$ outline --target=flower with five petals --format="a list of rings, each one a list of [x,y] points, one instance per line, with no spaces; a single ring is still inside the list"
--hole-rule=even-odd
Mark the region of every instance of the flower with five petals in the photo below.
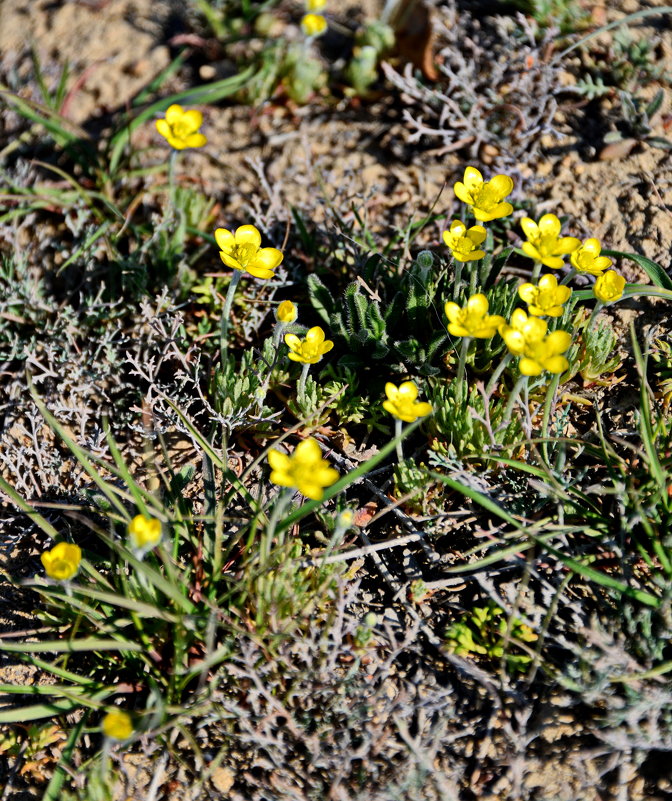
[[[622,297],[626,282],[623,276],[613,270],[608,270],[600,275],[596,280],[593,289],[595,297],[601,302],[606,303],[617,301]]]
[[[291,455],[286,454],[276,449],[269,450],[268,460],[272,469],[270,480],[277,485],[296,489],[305,496],[314,500],[322,500],[324,493],[324,488],[330,486],[338,480],[339,474],[322,456],[322,452],[317,441],[312,438],[307,438],[298,444]]]
[[[504,323],[499,328],[499,332],[512,355],[522,355],[528,347],[542,340],[547,333],[548,325],[546,321],[534,316],[529,317],[523,309],[515,309],[512,313],[509,323]]]
[[[465,170],[463,182],[457,182],[454,186],[455,195],[463,202],[473,207],[474,217],[480,222],[485,222],[504,217],[512,213],[513,209],[512,204],[503,201],[512,191],[514,186],[513,181],[510,177],[502,174],[496,175],[489,181],[485,182],[479,170],[469,165]]]
[[[521,221],[521,226],[528,240],[521,245],[524,254],[550,268],[558,269],[563,266],[562,256],[572,253],[581,245],[580,240],[574,237],[560,237],[561,223],[558,217],[553,214],[544,214],[536,224],[530,217],[524,217]]]
[[[560,317],[563,312],[563,304],[571,297],[572,290],[564,285],[558,285],[557,278],[551,274],[546,274],[539,279],[537,286],[530,283],[524,283],[518,289],[518,294],[523,301],[528,304],[528,310],[532,315],[541,316]]]
[[[390,382],[386,383],[385,388],[387,400],[383,401],[383,408],[396,418],[404,422],[412,423],[419,418],[431,414],[433,410],[431,404],[417,401],[418,389],[413,381],[404,381],[398,387]]]
[[[446,302],[445,307],[445,313],[449,321],[448,332],[454,336],[482,338],[489,338],[493,336],[504,322],[504,318],[498,315],[488,315],[489,302],[484,294],[478,293],[469,298],[464,308],[453,302]]]
[[[486,229],[478,224],[467,229],[464,223],[458,220],[454,220],[451,224],[450,229],[443,232],[443,241],[452,252],[453,258],[460,262],[467,262],[481,259],[485,256],[485,252],[479,248],[486,237]]]
[[[333,341],[326,340],[324,331],[319,325],[311,328],[307,331],[304,339],[302,340],[295,334],[286,334],[284,340],[290,350],[288,355],[291,360],[306,364],[314,364],[320,361],[323,355],[330,351],[334,345]]]
[[[76,545],[64,542],[59,542],[52,549],[41,554],[41,561],[48,577],[60,581],[67,581],[73,577],[78,571],[81,560],[81,549]]]
[[[215,229],[215,240],[220,249],[220,256],[225,265],[233,269],[249,273],[256,278],[267,279],[274,277],[274,271],[284,259],[281,251],[272,247],[261,248],[261,234],[254,225],[244,225],[237,228],[235,233],[223,228]]]
[[[572,253],[570,258],[572,266],[579,272],[584,273],[588,273],[595,276],[601,275],[612,263],[611,259],[605,256],[600,255],[601,249],[601,244],[597,238],[590,238],[583,243],[579,248]]]
[[[170,146],[177,150],[202,147],[207,143],[207,138],[198,131],[204,118],[199,110],[184,110],[179,104],[172,104],[166,111],[165,118],[156,121],[156,129],[168,142]]]

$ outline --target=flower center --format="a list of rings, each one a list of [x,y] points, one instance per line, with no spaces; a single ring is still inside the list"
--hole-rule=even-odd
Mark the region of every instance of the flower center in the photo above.
[[[239,244],[234,246],[233,253],[233,257],[245,268],[252,262],[257,253],[258,249],[255,245],[249,243],[245,244]]]
[[[491,211],[500,201],[498,195],[487,181],[484,185],[474,192],[472,194],[475,206],[486,212]]]
[[[187,138],[191,132],[191,128],[187,120],[181,119],[176,121],[172,127],[173,134],[176,138],[181,139]]]

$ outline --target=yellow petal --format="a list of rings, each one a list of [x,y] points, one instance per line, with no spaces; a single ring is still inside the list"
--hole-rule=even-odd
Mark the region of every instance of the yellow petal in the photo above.
[[[386,382],[384,390],[387,397],[390,401],[396,401],[398,397],[399,391],[397,386],[390,382]]]
[[[310,463],[319,462],[322,457],[322,451],[317,441],[312,438],[307,438],[298,444],[294,452],[294,459],[306,463]]]
[[[400,384],[399,389],[399,397],[402,402],[409,402],[415,401],[418,396],[418,389],[413,381],[405,381]]]
[[[444,308],[446,316],[450,322],[454,322],[457,318],[461,311],[460,306],[456,303],[451,301],[446,303]]]
[[[544,361],[544,368],[549,372],[556,374],[561,373],[568,369],[569,365],[568,360],[563,356],[558,355],[549,358]]]
[[[207,142],[207,137],[200,133],[195,133],[190,135],[184,139],[184,146],[188,148],[198,148],[204,146]]]
[[[545,214],[540,219],[538,224],[541,235],[546,236],[550,236],[556,238],[559,236],[561,229],[561,223],[558,217],[554,214]]]
[[[195,133],[201,127],[203,120],[203,116],[200,111],[193,109],[185,112],[182,116],[183,124],[187,124],[190,133]]]
[[[292,350],[297,351],[301,351],[301,341],[298,336],[294,334],[289,333],[285,335],[284,340],[288,347]]]
[[[155,123],[156,128],[160,135],[161,135],[167,139],[172,136],[172,132],[170,127],[168,123],[165,119],[158,119]]]
[[[509,176],[502,174],[497,174],[489,182],[489,186],[494,190],[499,200],[501,200],[513,191],[514,185],[513,181]]]
[[[472,166],[468,166],[465,170],[464,175],[464,184],[469,192],[472,192],[482,186],[484,182],[482,175],[479,170]]]
[[[558,330],[549,334],[545,342],[551,351],[552,352],[557,354],[565,352],[571,346],[571,336],[567,331]]]
[[[214,234],[216,243],[221,250],[227,253],[231,252],[231,251],[235,245],[235,238],[232,232],[226,229],[219,228],[216,229]]]
[[[313,345],[320,345],[325,339],[325,333],[321,327],[315,326],[308,330],[305,336],[305,341]]]
[[[524,302],[529,304],[533,302],[536,297],[538,293],[538,289],[534,285],[530,283],[525,283],[518,287],[518,292],[519,296]]]
[[[547,267],[554,269],[560,269],[563,267],[564,263],[562,258],[558,256],[547,255],[540,259],[542,264]]]
[[[469,237],[475,245],[480,245],[485,239],[487,235],[487,231],[484,227],[479,225],[475,225],[470,228],[468,233]]]
[[[526,241],[521,244],[521,248],[526,255],[536,261],[541,261],[541,255],[536,247],[529,242],[530,241]]]
[[[257,267],[253,265],[249,265],[244,269],[251,275],[256,278],[263,279],[269,279],[274,277],[274,272],[265,268],[261,267]]]
[[[236,229],[235,234],[235,242],[237,245],[250,244],[259,247],[261,243],[261,234],[255,226],[247,224],[249,225],[243,225]]]
[[[224,264],[232,269],[243,271],[243,268],[239,261],[224,251],[220,251],[220,257]]]
[[[274,270],[279,266],[283,259],[283,253],[278,249],[271,247],[266,247],[259,250],[252,263],[256,268],[258,266],[267,270]]]
[[[473,202],[471,195],[468,189],[463,182],[457,182],[454,186],[454,192],[458,199],[467,204],[471,205]]]
[[[489,306],[487,297],[483,293],[479,293],[472,296],[468,299],[466,308],[469,314],[483,315],[487,314]]]
[[[540,289],[548,291],[549,290],[556,290],[558,285],[556,276],[552,274],[544,274],[539,280],[538,285]]]
[[[571,253],[580,247],[581,243],[580,240],[574,237],[560,237],[553,251],[558,255],[566,255]]]
[[[169,106],[165,114],[165,118],[169,126],[173,126],[182,119],[184,113],[182,108],[179,104],[174,104]]]
[[[520,223],[524,233],[528,240],[533,240],[539,237],[539,229],[536,223],[531,217],[525,217],[521,219]]]
[[[529,358],[525,357],[520,359],[519,366],[520,373],[523,375],[532,376],[537,376],[542,373],[543,369],[537,362]]]

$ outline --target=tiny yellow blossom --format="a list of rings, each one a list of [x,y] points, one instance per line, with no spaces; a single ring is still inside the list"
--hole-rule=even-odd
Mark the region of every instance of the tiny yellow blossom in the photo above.
[[[465,262],[482,259],[485,255],[485,252],[479,248],[486,237],[486,230],[483,226],[477,225],[471,227],[467,230],[466,226],[460,221],[456,220],[452,222],[449,230],[443,232],[443,238],[444,242],[452,252],[453,258],[461,262]]]
[[[225,265],[233,269],[249,273],[256,278],[267,279],[274,277],[274,270],[279,266],[283,259],[282,251],[272,247],[261,248],[261,234],[254,225],[244,225],[237,228],[235,233],[223,228],[215,229],[215,240],[220,249],[220,256]]]
[[[564,354],[571,345],[571,335],[567,332],[558,330],[549,334],[542,339],[528,346],[519,362],[519,369],[522,375],[533,376],[539,376],[544,370],[555,374],[562,373],[568,369],[569,363]]]
[[[273,448],[268,455],[268,460],[272,470],[269,480],[280,486],[295,488],[303,495],[314,500],[322,500],[324,493],[324,488],[332,485],[339,477],[339,473],[324,459],[318,442],[312,438],[307,438],[297,445],[292,454],[288,455]]]
[[[326,6],[328,0],[305,0],[305,8],[310,12],[319,12],[323,10]]]
[[[207,138],[198,131],[204,118],[199,110],[184,110],[180,105],[172,104],[166,111],[165,118],[156,121],[156,129],[168,142],[170,146],[177,150],[202,147],[207,143]]]
[[[157,519],[139,514],[135,516],[128,525],[127,529],[132,546],[136,549],[140,549],[151,548],[158,544],[162,535],[161,522]]]
[[[301,27],[304,34],[309,37],[318,37],[324,34],[327,29],[327,22],[324,16],[318,14],[311,13],[304,15],[301,21]]]
[[[433,410],[431,404],[417,401],[418,389],[413,381],[404,381],[397,388],[393,383],[387,382],[384,389],[388,400],[383,401],[383,408],[393,416],[404,422],[412,423],[419,418],[431,414]]]
[[[593,289],[595,297],[601,302],[606,303],[617,301],[622,297],[626,282],[623,276],[613,270],[608,270],[599,276],[596,280]]]
[[[557,278],[550,273],[540,278],[537,287],[530,283],[524,283],[518,289],[519,296],[528,306],[529,311],[532,315],[541,316],[560,317],[563,312],[563,304],[567,302],[573,291],[568,287],[563,285],[558,285]]]
[[[131,737],[134,731],[130,715],[121,709],[114,709],[106,714],[102,721],[101,727],[104,735],[110,739],[115,740],[122,741]]]
[[[76,545],[64,542],[60,542],[50,550],[41,554],[41,561],[45,569],[46,574],[51,578],[61,581],[66,581],[72,578],[78,571],[81,560],[81,549]]]
[[[529,317],[523,309],[515,309],[512,313],[509,323],[505,323],[499,326],[499,332],[511,353],[515,355],[521,355],[532,345],[542,340],[547,333],[548,325],[546,321],[536,317]]]
[[[489,304],[485,294],[478,293],[469,298],[465,307],[461,308],[455,302],[446,302],[445,307],[445,313],[449,321],[448,329],[449,333],[455,336],[483,338],[491,338],[505,321],[500,315],[488,315]]]
[[[524,217],[521,221],[521,226],[528,240],[521,245],[523,251],[526,255],[548,267],[558,269],[564,266],[562,256],[569,254],[581,246],[580,240],[574,237],[560,237],[561,223],[558,217],[553,214],[544,214],[536,224],[530,217]]]
[[[298,313],[296,305],[291,300],[285,300],[280,303],[276,311],[276,318],[278,322],[287,325],[292,323],[297,319]]]
[[[307,331],[304,339],[302,341],[296,334],[286,334],[284,340],[290,350],[288,355],[291,360],[307,364],[314,364],[320,361],[323,355],[330,351],[334,345],[333,341],[326,340],[324,331],[320,326],[315,326]]]
[[[595,238],[590,238],[583,243],[579,248],[572,253],[570,259],[573,266],[578,272],[592,274],[590,275],[598,276],[612,264],[611,259],[605,256],[600,255],[601,247],[599,240]]]
[[[504,217],[512,213],[514,207],[508,202],[502,202],[512,191],[514,186],[513,181],[510,177],[502,174],[496,175],[488,182],[484,182],[482,175],[478,169],[468,166],[465,170],[463,182],[457,182],[454,186],[455,195],[463,202],[473,207],[474,217],[480,222],[485,222]]]

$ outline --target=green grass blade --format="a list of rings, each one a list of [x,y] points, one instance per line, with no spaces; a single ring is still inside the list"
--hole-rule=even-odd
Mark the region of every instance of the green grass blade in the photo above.
[[[143,646],[138,643],[111,639],[107,640],[91,637],[78,640],[50,640],[22,643],[9,643],[5,641],[0,642],[0,652],[17,653],[44,653],[48,652],[59,653],[110,651],[118,651],[139,652],[143,650]]]
[[[54,539],[60,539],[58,531],[41,515],[27,502],[26,502],[2,476],[0,476],[0,491],[6,495],[15,505],[30,517],[32,521],[48,535]]]
[[[611,250],[605,250],[601,252],[606,256],[618,258],[627,259],[635,262],[639,267],[643,269],[656,287],[672,291],[672,279],[663,268],[655,262],[642,255],[633,253],[627,253]]]

